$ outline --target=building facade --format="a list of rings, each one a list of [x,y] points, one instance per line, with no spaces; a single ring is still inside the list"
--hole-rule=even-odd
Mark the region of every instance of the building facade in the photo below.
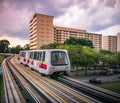
[[[64,27],[54,26],[54,42],[57,43],[64,43],[64,41],[70,37],[73,37],[84,38],[84,34],[86,31],[87,30],[82,30],[78,29],[68,28]]]
[[[117,51],[120,52],[120,33],[118,33],[117,36]]]
[[[67,40],[66,39],[70,38],[68,37],[84,38],[88,39],[92,41],[93,45],[95,48],[95,49],[99,50],[102,49],[102,34],[89,33],[85,30],[70,28],[62,27],[54,26],[54,42],[57,43],[65,43],[63,42]]]
[[[41,46],[46,45],[52,43],[64,43],[64,41],[70,37],[85,38],[86,38],[92,41],[93,42],[93,46],[98,50],[102,49],[102,34],[90,33],[85,30],[70,28],[55,26],[53,26],[53,18],[55,17],[51,16],[42,14],[39,14],[35,13],[30,21],[29,28],[30,26],[30,49],[39,49]]]
[[[54,43],[54,37],[53,22],[53,16],[46,15],[42,14],[39,14],[35,13],[30,21],[29,25],[30,37],[30,49],[39,49],[41,46],[46,45],[52,43]]]
[[[103,48],[104,50],[108,50],[112,52],[117,52],[117,36],[103,36]]]

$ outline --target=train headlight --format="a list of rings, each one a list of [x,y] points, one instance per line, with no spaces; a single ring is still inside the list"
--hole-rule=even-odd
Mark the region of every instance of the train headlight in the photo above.
[[[45,69],[47,69],[47,64],[44,62],[43,62],[38,66]]]
[[[50,70],[54,70],[56,68],[54,67],[50,67]]]

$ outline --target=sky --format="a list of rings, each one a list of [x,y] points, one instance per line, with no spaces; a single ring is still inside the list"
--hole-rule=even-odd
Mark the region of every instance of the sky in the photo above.
[[[9,40],[10,44],[10,46],[14,46],[19,45],[23,46],[28,43],[29,43],[29,22],[34,14],[35,13],[50,15],[54,16],[53,22],[55,26],[62,26],[67,27],[81,29],[89,31],[87,32],[99,33],[105,35],[117,35],[118,32],[120,32],[120,0],[0,0],[0,40],[5,39]]]

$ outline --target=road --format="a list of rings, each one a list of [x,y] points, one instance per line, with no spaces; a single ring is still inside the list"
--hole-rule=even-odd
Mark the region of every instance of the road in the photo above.
[[[99,78],[100,80],[101,78],[102,83],[114,81],[120,81],[120,77],[119,79],[118,76],[120,74],[116,74],[112,75],[107,75],[109,76],[103,75],[94,75],[86,77],[78,78],[77,79],[84,82],[88,83],[90,78],[95,77]]]

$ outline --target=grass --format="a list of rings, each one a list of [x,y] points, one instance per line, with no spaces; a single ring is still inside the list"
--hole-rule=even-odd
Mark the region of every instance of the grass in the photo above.
[[[115,81],[117,82],[114,82],[102,84],[96,85],[102,88],[107,89],[109,90],[120,94],[120,81]]]
[[[1,56],[0,54],[0,63],[2,63],[3,59],[4,61],[5,56]]]
[[[3,90],[4,86],[3,83],[3,79],[1,73],[0,75],[0,103],[2,102]]]
[[[2,77],[2,74],[0,74],[0,103],[2,102],[3,90],[5,90],[3,89],[4,88],[3,77]],[[0,64],[2,63],[3,60],[4,60],[5,56],[2,56],[0,55]],[[1,65],[0,65],[1,66]]]

